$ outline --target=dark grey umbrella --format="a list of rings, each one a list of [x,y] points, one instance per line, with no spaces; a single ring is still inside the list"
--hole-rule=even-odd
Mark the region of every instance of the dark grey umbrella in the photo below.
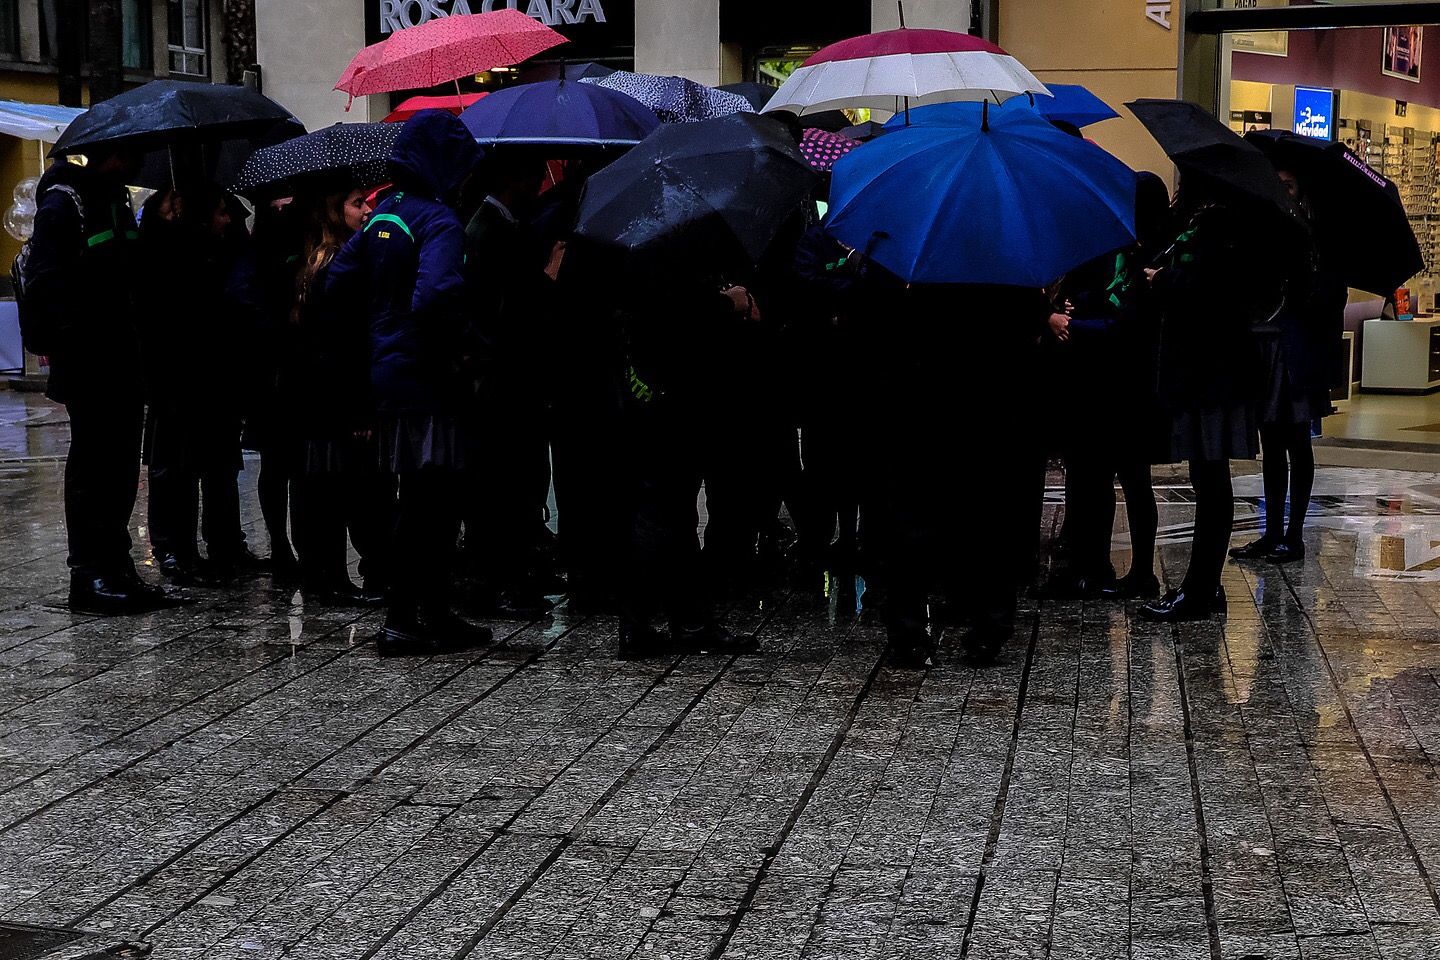
[[[145,151],[191,142],[241,139],[266,133],[281,121],[295,121],[290,112],[277,103],[246,87],[165,80],[155,80],[91,107],[71,123],[50,152],[53,157],[82,154],[90,148],[122,144]]]
[[[387,174],[387,161],[395,142],[405,128],[404,123],[371,123],[337,124],[291,140],[255,151],[241,170],[232,189],[246,195],[281,195],[298,187],[334,183],[337,188],[346,184],[371,185],[383,181]]]

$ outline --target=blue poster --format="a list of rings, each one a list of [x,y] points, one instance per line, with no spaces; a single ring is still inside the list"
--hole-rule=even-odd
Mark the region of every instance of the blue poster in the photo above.
[[[1297,86],[1295,90],[1294,103],[1294,120],[1293,131],[1297,134],[1308,137],[1325,140],[1333,140],[1334,91],[1330,89],[1301,87]]]

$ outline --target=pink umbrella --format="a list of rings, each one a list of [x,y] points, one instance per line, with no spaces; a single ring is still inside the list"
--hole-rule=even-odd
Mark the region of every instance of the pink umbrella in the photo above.
[[[806,128],[803,133],[799,148],[801,153],[812,168],[825,173],[832,169],[836,161],[861,145],[858,141],[852,140],[841,135],[816,128]]]
[[[566,41],[560,33],[517,10],[506,8],[487,13],[448,16],[395,32],[383,41],[360,50],[335,86],[353,97],[410,89],[421,89],[451,82],[497,67],[517,64]]]
[[[870,108],[899,112],[908,107],[941,102],[991,100],[997,102],[1026,93],[1046,94],[1047,90],[1024,66],[998,46],[982,38],[952,31],[903,28],[856,37],[827,46],[810,57],[790,76],[766,105],[766,112],[784,110],[802,114],[842,108]]]
[[[487,96],[486,91],[455,96],[415,96],[406,99],[388,114],[382,121],[387,123],[402,122],[409,119],[422,110],[433,109],[445,109],[457,114]]]

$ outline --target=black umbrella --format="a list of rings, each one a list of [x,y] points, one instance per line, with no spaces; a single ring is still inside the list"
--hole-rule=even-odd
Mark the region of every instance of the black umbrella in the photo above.
[[[749,265],[758,262],[787,221],[797,212],[817,179],[784,128],[756,114],[739,114],[707,121],[664,126],[623,157],[589,179],[581,199],[576,234],[647,260],[692,257],[709,267],[717,263]]]
[[[763,111],[765,106],[779,88],[756,82],[743,82],[720,85],[717,89],[736,94],[745,98],[757,112]]]
[[[280,121],[294,120],[290,112],[272,100],[246,87],[163,80],[155,80],[95,105],[71,123],[52,149],[51,157],[80,153],[98,145],[125,144],[145,151],[185,142],[246,138],[264,133]]]
[[[1174,100],[1140,99],[1126,104],[1179,169],[1183,177],[1204,180],[1234,197],[1260,203],[1287,213],[1292,209],[1292,204],[1273,167],[1263,152],[1242,138],[1197,104]]]
[[[277,196],[307,184],[320,187],[332,181],[337,185],[371,185],[383,181],[387,175],[387,161],[396,140],[405,128],[403,123],[369,123],[337,124],[280,144],[257,150],[244,165],[235,181],[233,190],[248,196],[267,195]]]
[[[875,138],[886,132],[885,124],[874,121],[867,121],[862,123],[847,127],[839,131],[840,135],[852,140],[864,142]]]
[[[595,62],[555,63],[547,63],[531,64],[521,67],[521,79],[525,82],[541,82],[549,80],[559,80],[576,81],[588,78],[602,78],[616,72],[613,68]]]
[[[1333,269],[1349,286],[1387,297],[1426,267],[1424,259],[1396,185],[1370,168],[1363,160],[1342,144],[1273,130],[1252,132],[1244,137],[1268,155],[1276,169],[1287,169],[1299,176],[1314,214],[1317,247],[1333,262]]]
[[[135,186],[158,189],[201,182],[223,185],[233,182],[247,161],[257,150],[305,135],[305,127],[297,120],[292,119],[273,124],[262,133],[251,137],[185,142],[150,151],[144,155],[140,171],[131,183]]]
[[[801,116],[800,121],[803,128],[816,128],[832,132],[839,132],[852,125],[852,120],[841,110],[826,110]]]

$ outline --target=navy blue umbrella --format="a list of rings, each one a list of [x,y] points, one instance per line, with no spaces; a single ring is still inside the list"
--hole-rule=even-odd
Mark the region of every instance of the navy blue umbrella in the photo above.
[[[1036,94],[1034,100],[1036,110],[1047,119],[1064,121],[1081,128],[1110,119],[1118,118],[1119,114],[1095,94],[1081,85],[1048,83],[1047,87],[1052,96]]]
[[[998,284],[1042,288],[1082,263],[1134,243],[1136,176],[1127,166],[1095,145],[1060,131],[1021,101],[1017,105],[995,108],[975,103],[943,104],[947,124],[924,123],[933,106],[913,110],[911,127],[892,130],[841,159],[834,167],[827,230],[844,244],[867,252],[875,262],[908,282],[933,284]]]
[[[659,126],[659,121],[653,112],[631,97],[599,85],[562,80],[553,80],[504,88],[475,103],[461,114],[462,121],[479,143],[487,146],[516,145],[573,148],[631,147]]]

